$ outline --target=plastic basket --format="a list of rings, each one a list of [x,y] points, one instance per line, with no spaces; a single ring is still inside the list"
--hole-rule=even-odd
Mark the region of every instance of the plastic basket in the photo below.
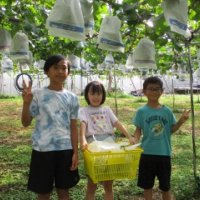
[[[144,151],[139,147],[133,150],[126,150],[118,152],[91,152],[87,150],[83,151],[85,170],[87,175],[91,178],[94,183],[101,181],[120,179],[133,179],[136,177],[138,169],[139,161],[141,154]]]

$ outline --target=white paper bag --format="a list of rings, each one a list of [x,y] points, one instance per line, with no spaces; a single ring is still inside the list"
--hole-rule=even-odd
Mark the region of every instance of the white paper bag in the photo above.
[[[121,34],[120,32],[121,22],[117,16],[106,16],[103,20],[101,25],[97,43],[99,44],[99,48],[102,49],[110,51],[120,52],[124,52],[124,46],[122,42]]]
[[[133,69],[134,67],[134,62],[133,53],[131,53],[127,56],[129,57],[127,58],[125,66],[126,66],[126,69]]]
[[[4,55],[1,61],[1,71],[4,72],[10,71],[13,70],[13,62],[10,58],[5,55]]]
[[[69,61],[70,60],[72,67],[71,65],[72,69],[80,70],[81,68],[81,66],[80,57],[76,56],[71,54],[71,55],[68,56]]]
[[[187,0],[165,0],[163,3],[164,15],[167,22],[170,27],[171,31],[178,33],[186,37],[187,38],[191,36],[191,34],[187,27],[188,15],[188,9]]]
[[[51,35],[69,38],[73,40],[82,41],[86,40],[85,39],[84,21],[82,12],[80,2],[79,0],[57,0],[51,11],[49,16],[48,17],[46,22],[46,26],[48,30]]]
[[[11,46],[11,50],[10,55],[13,60],[18,60],[29,59],[29,43],[27,35],[21,31],[20,31],[16,33],[13,38]]]
[[[22,59],[19,60],[21,61],[19,61],[21,65],[31,65],[33,61],[33,55],[31,51],[28,51],[28,56],[26,58]],[[26,70],[29,70],[29,67],[26,66],[26,68],[25,66]]]
[[[0,52],[9,52],[11,45],[11,43],[12,39],[10,34],[7,30],[3,29],[0,29]]]
[[[135,68],[152,69],[156,69],[155,56],[155,49],[154,42],[147,38],[144,38],[140,40],[136,48],[133,53],[134,65]]]
[[[94,26],[93,8],[93,0],[80,0],[82,12],[84,20],[85,32],[85,34],[89,34],[91,36],[93,34]]]

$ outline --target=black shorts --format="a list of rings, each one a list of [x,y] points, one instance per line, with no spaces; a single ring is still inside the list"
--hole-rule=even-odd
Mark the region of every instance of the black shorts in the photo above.
[[[142,154],[140,159],[139,168],[138,182],[138,186],[144,189],[148,189],[153,188],[155,179],[157,177],[159,181],[159,188],[163,191],[169,191],[170,189],[171,168],[171,160],[170,156],[166,156],[148,155],[144,155]]]
[[[40,152],[33,150],[32,151],[29,179],[28,184],[28,189],[39,194],[48,193],[52,191],[54,187],[61,189],[67,189],[72,187],[76,185],[78,182],[80,178],[79,176],[78,169],[73,171],[70,170],[71,165],[72,161],[73,150],[52,151],[48,152]]]

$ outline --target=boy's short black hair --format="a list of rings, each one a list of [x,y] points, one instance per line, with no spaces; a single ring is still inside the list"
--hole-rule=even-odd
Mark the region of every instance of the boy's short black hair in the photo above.
[[[160,86],[160,89],[164,90],[163,89],[163,83],[161,79],[156,76],[154,76],[146,78],[143,84],[143,90],[147,89],[147,86],[150,84],[156,84]]]
[[[102,94],[102,100],[100,104],[101,105],[105,102],[106,96],[106,92],[104,87],[103,84],[98,81],[93,81],[89,83],[88,83],[85,88],[84,92],[84,96],[86,101],[89,106],[90,104],[90,102],[88,96],[89,91],[93,92],[92,93],[92,94],[99,93],[97,94]]]
[[[56,55],[52,55],[48,57],[44,65],[44,69],[43,67],[45,73],[49,71],[47,70],[49,70],[51,66],[58,64],[61,60],[67,60],[68,66],[68,74],[70,73],[70,69],[71,65],[70,61],[65,58],[67,57],[62,56],[64,55],[58,54]]]

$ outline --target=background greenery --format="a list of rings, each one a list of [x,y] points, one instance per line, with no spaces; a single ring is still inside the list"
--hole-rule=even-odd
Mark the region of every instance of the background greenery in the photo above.
[[[184,37],[171,31],[165,20],[162,7],[163,0],[123,0],[123,4],[117,4],[115,0],[93,0],[93,5],[94,9],[93,13],[95,22],[94,32],[93,36],[86,35],[86,42],[84,47],[80,46],[79,42],[60,37],[56,37],[49,35],[47,29],[45,28],[46,20],[56,0],[0,0],[0,28],[4,28],[10,32],[12,36],[20,30],[27,34],[29,41],[30,49],[33,54],[35,60],[44,59],[50,54],[59,53],[66,55],[71,53],[79,56],[83,55],[86,60],[91,61],[95,64],[103,62],[107,52],[97,48],[97,38],[102,20],[103,16],[108,15],[114,15],[118,16],[122,23],[121,30],[122,39],[125,46],[125,53],[112,53],[117,64],[121,63],[125,64],[128,55],[136,46],[141,38],[147,37],[155,42],[157,67],[163,72],[171,68],[173,63],[188,63],[187,59],[187,45],[190,44],[191,50],[191,55],[193,59],[194,68],[197,68],[196,56],[200,43],[200,37],[199,33],[200,27],[200,0],[187,0],[188,4],[188,27],[192,33],[192,37],[186,40]],[[154,27],[150,27],[144,23],[151,18],[152,18],[154,22]]]
[[[35,199],[35,195],[33,193],[26,191],[31,149],[31,135],[34,124],[27,128],[23,128],[20,121],[21,110],[22,102],[21,97],[2,97],[0,100],[0,200],[30,200]],[[191,118],[172,136],[173,151],[172,160],[172,191],[177,200],[196,200],[200,199],[200,185],[199,178],[195,182],[193,171],[193,157],[191,129]],[[132,134],[135,127],[131,124],[131,120],[137,108],[145,103],[146,101],[145,97],[138,97],[122,95],[118,95],[118,117]],[[141,200],[142,192],[136,185],[136,180],[123,180],[114,182],[115,200]],[[197,94],[194,98],[195,118],[195,134],[196,150],[197,158],[196,156],[198,178],[200,174],[200,137],[199,133],[200,129],[200,124],[198,123],[200,119],[200,106]],[[77,186],[71,190],[72,199],[83,200],[86,188],[87,179],[84,170],[82,155],[80,150],[80,163],[79,167],[81,179]],[[179,117],[184,108],[190,108],[190,97],[187,95],[176,95],[175,98],[174,111],[177,118]],[[172,109],[172,95],[164,95],[161,99],[162,103],[171,107]],[[107,99],[105,104],[110,105],[115,112],[114,99],[111,95]],[[97,200],[102,200],[103,189],[100,185],[97,191]],[[157,187],[157,183],[156,181],[155,192],[155,199],[159,200],[160,196]],[[80,98],[80,102],[82,106],[86,104],[82,96]],[[57,199],[55,193],[53,195],[53,199]]]

